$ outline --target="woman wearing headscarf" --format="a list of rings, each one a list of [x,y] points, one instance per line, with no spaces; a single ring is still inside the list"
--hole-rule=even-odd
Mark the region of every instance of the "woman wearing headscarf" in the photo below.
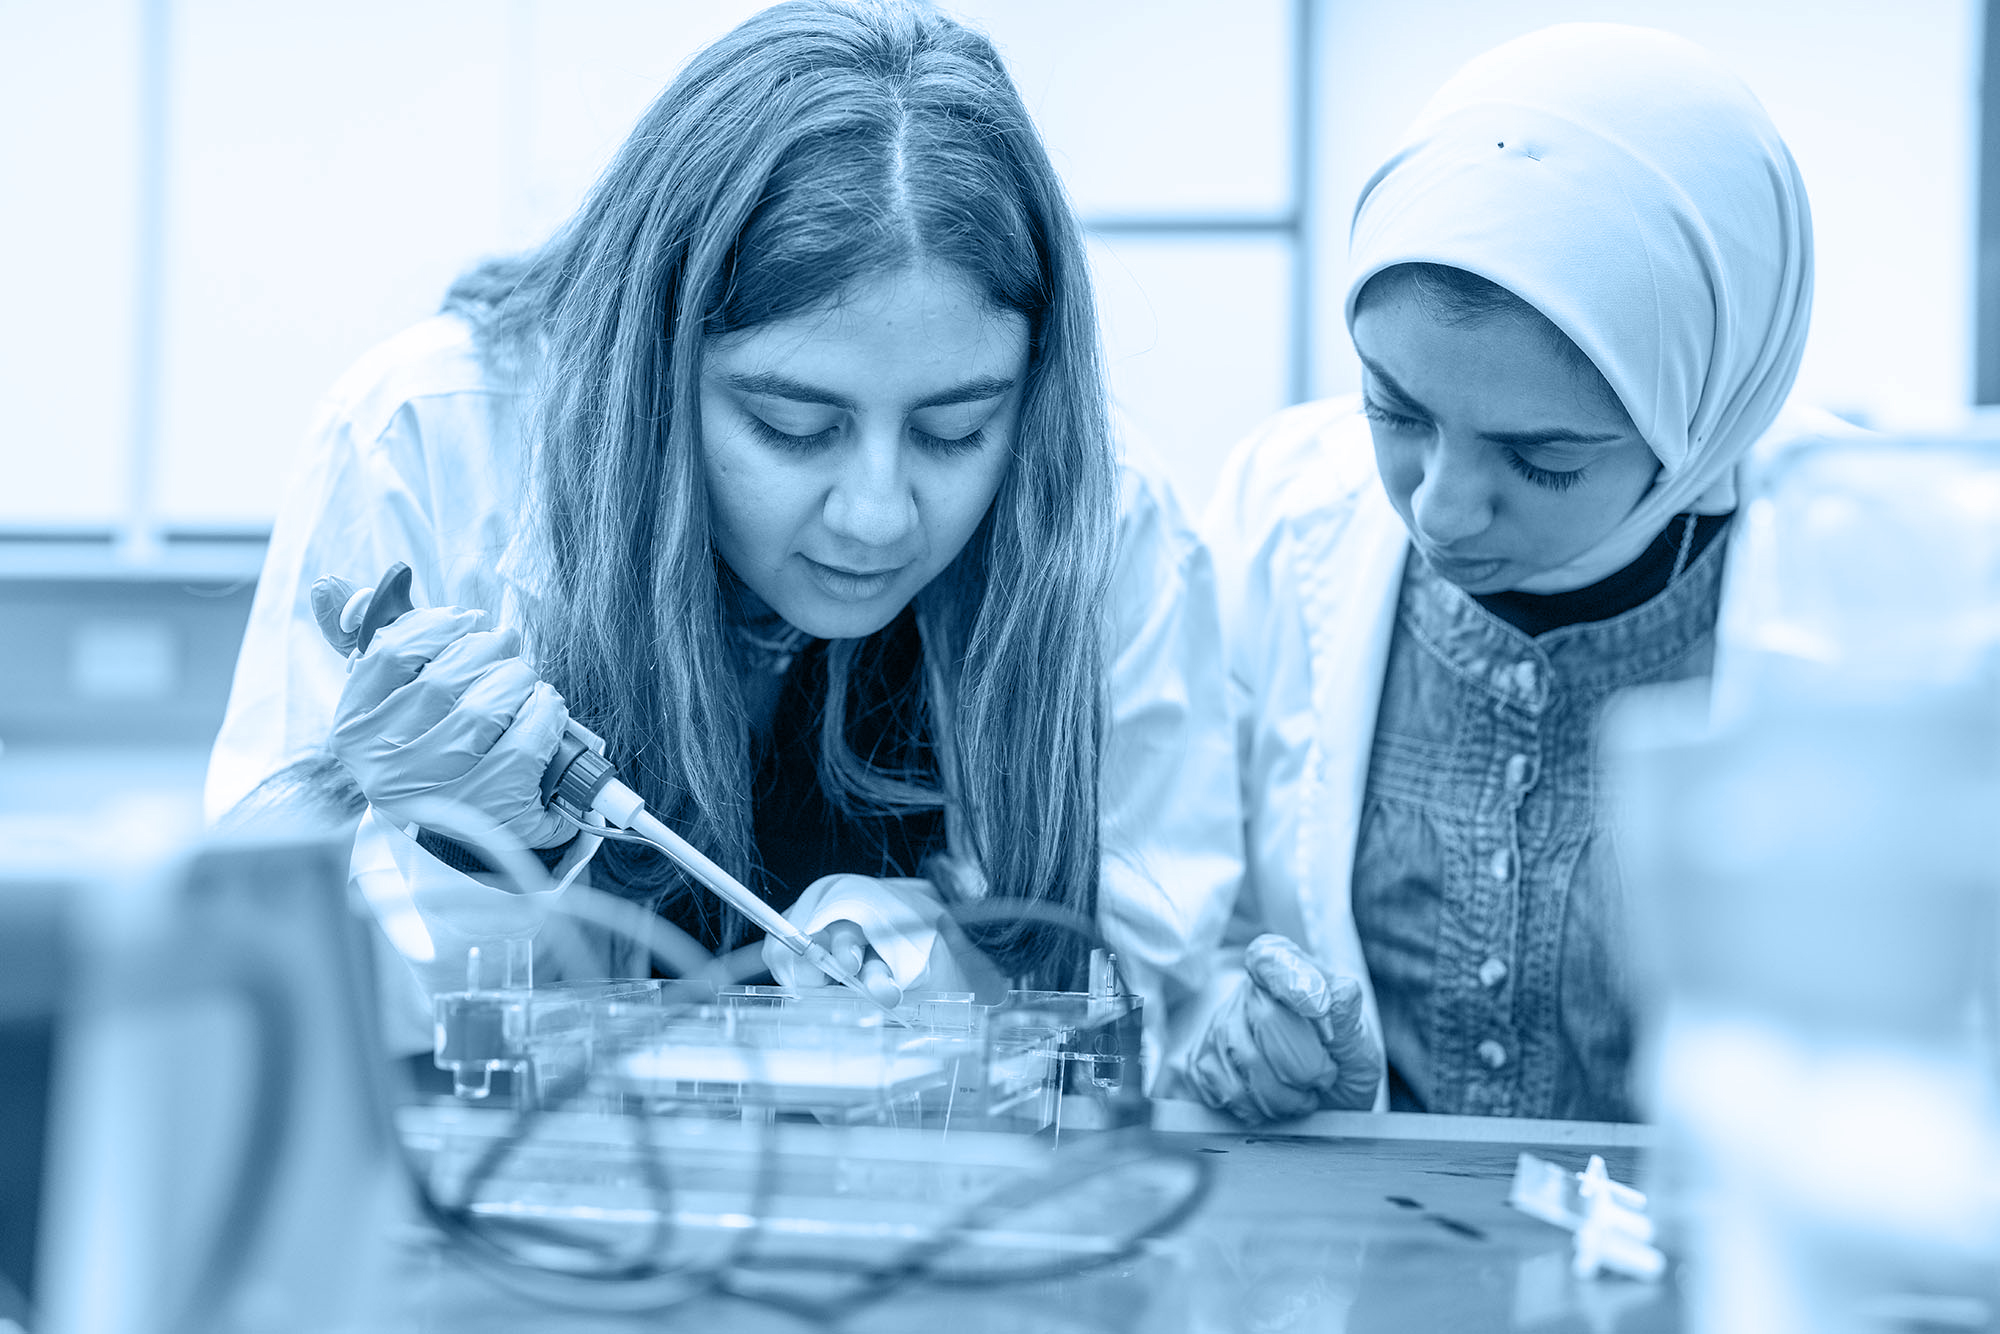
[[[1812,286],[1812,235],[1803,183],[1787,149],[1754,95],[1703,50],[1668,33],[1580,23],[1538,31],[1477,58],[1446,84],[1363,190],[1352,223],[1347,321],[1364,369],[1362,394],[1284,412],[1235,450],[1205,526],[1221,578],[1245,794],[1249,876],[1236,914],[1241,934],[1264,931],[1192,1026],[1184,1073],[1205,1100],[1252,1120],[1367,1104],[1465,1114],[1628,1120],[1631,1029],[1619,883],[1592,766],[1597,722],[1613,691],[1707,675],[1726,581],[1728,531],[1750,455],[1838,427],[1830,417],[1785,408],[1806,338]]]

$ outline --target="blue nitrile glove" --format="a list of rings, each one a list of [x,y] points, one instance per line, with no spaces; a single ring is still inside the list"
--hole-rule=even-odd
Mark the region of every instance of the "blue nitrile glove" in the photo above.
[[[1290,1118],[1320,1109],[1371,1109],[1384,1068],[1382,1052],[1364,1022],[1361,983],[1350,977],[1329,978],[1292,940],[1267,933],[1249,942],[1244,955],[1247,978],[1211,1020],[1186,1063],[1187,1079],[1205,1103],[1248,1122]]]
[[[329,745],[376,808],[398,827],[415,824],[478,848],[491,842],[494,829],[528,848],[558,846],[574,831],[541,801],[540,784],[569,720],[563,700],[520,656],[520,636],[513,630],[486,630],[487,613],[451,607],[412,610],[376,633],[366,653],[355,659],[337,707]],[[491,822],[486,827],[464,827],[468,812]]]

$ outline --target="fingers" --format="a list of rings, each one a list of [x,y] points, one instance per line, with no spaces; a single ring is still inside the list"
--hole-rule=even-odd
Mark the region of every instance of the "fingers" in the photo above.
[[[796,986],[801,984],[800,972],[818,972],[775,937],[766,936],[762,944],[762,961],[776,983],[781,986]]]
[[[1325,1014],[1331,1002],[1331,989],[1327,976],[1304,950],[1285,936],[1267,933],[1256,938],[1246,946],[1244,956],[1246,969],[1259,986],[1293,1012],[1308,1019],[1315,1019]]]
[[[857,977],[872,998],[883,1005],[892,1007],[900,1003],[902,994],[887,963],[871,947],[861,926],[849,920],[838,920],[815,934],[814,939],[827,950],[837,964]],[[779,943],[766,941],[765,961],[781,984],[798,987],[837,986],[838,981],[797,957]],[[773,945],[787,957],[777,962]]]
[[[1320,1025],[1289,1010],[1258,986],[1245,988],[1244,1022],[1249,1044],[1271,1075],[1284,1084],[1304,1090],[1316,1090],[1332,1083],[1336,1073],[1335,1059],[1324,1042]]]
[[[357,586],[344,578],[329,574],[316,579],[310,590],[310,605],[317,625],[327,642],[345,654],[353,649],[358,639],[357,632],[341,627],[341,614],[357,590]]]
[[[877,1003],[892,1007],[900,1002],[902,993],[897,985],[887,964],[871,947],[861,926],[853,922],[842,920],[834,923],[820,933],[820,937],[836,960],[851,973],[857,975],[863,986]],[[830,978],[822,976],[819,981],[832,982]]]
[[[423,665],[414,679],[396,690],[372,712],[386,737],[403,744],[416,739],[460,707],[466,695],[476,683],[500,669],[507,669],[516,684],[516,697],[508,701],[505,713],[510,718],[538,676],[519,656],[520,644],[517,632],[511,630],[470,632],[442,648],[433,659]]]
[[[1186,1065],[1188,1081],[1206,1104],[1251,1124],[1300,1116],[1315,1109],[1319,1101],[1312,1091],[1290,1087],[1277,1079],[1265,1068],[1253,1049],[1247,1050],[1236,1024],[1224,1023],[1212,1026]]]
[[[367,717],[383,745],[390,748],[421,747],[427,759],[442,762],[454,754],[463,758],[459,768],[470,767],[495,746],[523,710],[541,682],[533,668],[516,656],[490,664],[476,674],[447,684],[434,680],[428,667],[416,681],[396,692]]]
[[[1365,1023],[1363,988],[1356,978],[1328,974],[1289,938],[1268,933],[1256,938],[1245,949],[1245,964],[1259,994],[1291,1016],[1311,1023],[1318,1052],[1307,1050],[1295,1025],[1279,1021],[1276,1011],[1253,1005],[1247,1011],[1254,1033],[1276,1071],[1293,1082],[1316,1089],[1324,1106],[1351,1109],[1371,1108],[1385,1068],[1382,1048]]]
[[[342,713],[351,716],[370,712],[397,690],[415,681],[422,670],[455,642],[487,624],[487,613],[456,608],[428,608],[410,612],[377,633],[368,651],[355,661],[342,696]]]
[[[1332,1008],[1322,1026],[1326,1048],[1338,1071],[1327,1092],[1332,1106],[1351,1109],[1365,1109],[1374,1105],[1376,1091],[1385,1075],[1385,1054],[1365,1023],[1362,986],[1356,979],[1343,977],[1335,980]]]
[[[396,817],[485,849],[498,831],[503,842],[529,848],[558,846],[574,836],[570,824],[543,804],[540,783],[568,722],[562,696],[524,667],[496,671],[495,700],[481,700],[475,690],[440,724],[413,744],[385,753],[374,766],[374,784],[363,784],[373,801]]]
[[[485,755],[507,730],[538,684],[536,673],[518,655],[519,637],[511,631],[471,631],[443,646],[435,657],[418,665],[415,676],[370,707],[362,707],[391,673],[409,664],[392,653],[387,667],[373,662],[373,652],[362,659],[342,696],[335,730],[336,748],[360,746],[385,754],[410,748],[410,754],[396,756],[395,765],[408,768],[410,783],[423,786],[460,774]]]
[[[497,802],[504,802],[509,794],[519,794],[516,816],[503,822],[503,830],[530,848],[558,847],[575,836],[570,822],[547,807],[541,799],[541,783],[568,726],[569,716],[563,697],[549,684],[537,681],[526,701],[474,771],[477,777],[490,768],[494,776],[490,786]]]
[[[538,680],[532,668],[519,658],[508,658],[491,666],[458,696],[440,707],[441,693],[419,694],[419,683],[403,688],[374,711],[342,721],[335,730],[334,749],[345,758],[366,750],[376,784],[368,790],[372,799],[392,801],[454,784],[466,790],[444,794],[464,799],[505,779],[501,772],[526,761],[503,758],[524,750],[538,751],[544,768],[568,719],[559,695]],[[539,769],[526,784],[539,801]],[[522,780],[513,783],[517,796],[526,797]]]
[[[892,1008],[900,1003],[902,992],[895,982],[886,962],[871,951],[860,969],[860,979],[871,996],[877,1003]]]
[[[1251,1008],[1259,1004],[1279,1015],[1284,1013],[1248,978],[1212,1017],[1186,1066],[1188,1078],[1203,1101],[1246,1122],[1255,1123],[1302,1114],[1315,1106],[1317,1094],[1290,1086],[1274,1070],[1251,1022]]]
[[[852,921],[841,920],[833,923],[818,934],[818,938],[838,963],[850,973],[859,973],[867,956],[868,948],[866,937],[861,927]]]
[[[1299,1116],[1323,1108],[1362,1109],[1372,1107],[1384,1068],[1381,1049],[1363,1019],[1363,990],[1356,978],[1325,978],[1322,973],[1325,1013],[1315,1019],[1304,1017],[1265,988],[1257,977],[1248,978],[1212,1020],[1185,1066],[1188,1081],[1204,1102],[1250,1122]]]
[[[523,664],[496,679],[485,708],[461,710],[472,717],[488,718],[510,709],[508,701],[516,699],[524,678],[529,684],[499,736],[486,747],[481,765],[516,770],[529,781],[538,800],[541,780],[558,747],[570,720],[564,699],[554,687],[534,677],[532,670]]]

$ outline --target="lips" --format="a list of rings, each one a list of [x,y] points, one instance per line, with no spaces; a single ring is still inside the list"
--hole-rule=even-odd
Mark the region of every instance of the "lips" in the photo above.
[[[908,565],[868,568],[858,568],[833,565],[802,556],[805,567],[823,592],[840,601],[866,601],[881,596]]]
[[[905,567],[900,565],[870,568],[853,568],[807,559],[813,564],[832,573],[852,578],[861,579],[893,574]]]
[[[1503,559],[1451,556],[1422,548],[1423,558],[1439,575],[1455,583],[1475,582],[1498,573],[1506,563]]]

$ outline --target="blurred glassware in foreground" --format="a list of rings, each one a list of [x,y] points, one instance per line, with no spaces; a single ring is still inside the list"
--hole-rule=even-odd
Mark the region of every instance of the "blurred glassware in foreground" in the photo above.
[[[1719,632],[1715,696],[1718,722],[1786,703],[1898,705],[1927,690],[1980,693],[1989,709],[2000,702],[2000,435],[1990,439],[1843,439],[1794,448],[1770,463],[1743,512],[1732,540],[1730,589]]]
[[[372,1328],[364,1304],[385,1259],[384,1226],[404,1213],[373,1009],[368,935],[348,896],[348,834],[314,822],[298,828],[270,821],[167,853],[105,845],[104,834],[80,825],[68,850],[0,847],[0,1239],[0,1313],[45,1334],[237,1334]]]
[[[1776,460],[1739,519],[1712,697],[1672,689],[1630,696],[1606,721],[1606,755],[1615,791],[1648,1031],[1649,1102],[1664,1132],[1654,1196],[1688,1269],[1691,1328],[1712,1333],[1991,1327],[2000,1302],[2000,1118],[1996,1117],[1995,985],[2000,887],[2000,442],[1867,439],[1811,444]]]

